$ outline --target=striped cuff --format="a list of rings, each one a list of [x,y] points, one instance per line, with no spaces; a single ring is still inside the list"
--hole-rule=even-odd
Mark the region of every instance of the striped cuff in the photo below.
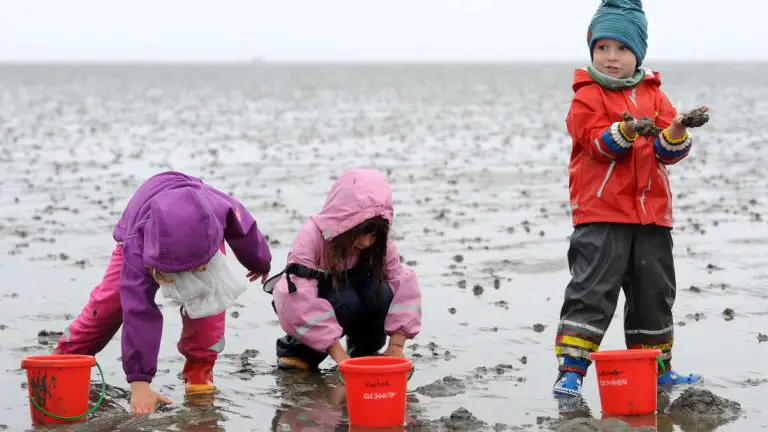
[[[665,160],[675,160],[684,157],[690,150],[692,143],[692,137],[688,131],[686,131],[685,135],[679,139],[675,140],[670,139],[666,129],[661,133],[659,134],[655,140],[654,147],[659,158]]]
[[[634,140],[627,139],[621,130],[620,126],[621,122],[615,122],[602,134],[603,141],[612,152],[619,154],[623,154],[627,152],[632,145]]]

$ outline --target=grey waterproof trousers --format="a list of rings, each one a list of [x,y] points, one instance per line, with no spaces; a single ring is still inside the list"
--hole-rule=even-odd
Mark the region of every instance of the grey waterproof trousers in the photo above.
[[[572,278],[565,291],[556,341],[556,351],[561,371],[573,371],[585,374],[590,362],[589,353],[597,351],[616,309],[620,288],[625,294],[624,325],[625,340],[628,348],[659,348],[668,371],[670,367],[673,339],[673,320],[672,309],[676,294],[675,270],[673,261],[671,229],[655,225],[608,223],[590,223],[577,226],[571,236],[568,258]]]

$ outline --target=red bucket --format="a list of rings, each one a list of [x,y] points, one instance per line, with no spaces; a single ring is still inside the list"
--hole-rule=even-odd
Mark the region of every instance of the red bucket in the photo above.
[[[41,355],[25,357],[21,363],[21,367],[27,371],[28,393],[30,404],[30,414],[33,423],[38,425],[68,423],[85,421],[89,415],[99,407],[105,395],[106,385],[103,378],[103,374],[94,357],[89,355]],[[97,404],[90,411],[88,408],[89,402],[91,369],[94,365],[98,367],[102,378],[102,395]]]
[[[602,409],[605,414],[634,416],[639,415],[647,415],[655,413],[657,408],[657,394],[658,358],[661,354],[661,349],[630,349],[628,350],[602,351],[590,354],[595,366]]]
[[[385,356],[370,356],[349,359],[342,361],[339,365],[339,371],[345,386],[349,422],[351,427],[368,428],[384,428],[401,426],[405,425],[406,405],[406,395],[408,378],[413,369],[412,361],[404,358]]]

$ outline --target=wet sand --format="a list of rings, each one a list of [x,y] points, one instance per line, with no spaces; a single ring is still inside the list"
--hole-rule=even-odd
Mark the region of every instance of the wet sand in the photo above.
[[[570,426],[574,430],[602,418],[594,373],[585,379],[585,406],[562,407],[549,394],[557,371],[553,348],[561,299],[569,276],[565,258],[571,226],[568,211],[567,166],[570,146],[564,131],[572,67],[581,65],[410,66],[261,66],[57,67],[0,67],[0,271],[0,337],[2,430],[26,430],[30,425],[21,357],[48,352],[57,338],[37,335],[42,331],[61,331],[82,308],[92,287],[100,281],[113,245],[111,230],[132,191],[144,178],[160,170],[177,169],[196,175],[243,200],[271,241],[275,270],[284,266],[287,249],[305,218],[320,208],[336,174],[348,166],[374,166],[387,172],[395,190],[395,237],[404,260],[418,272],[424,295],[424,330],[406,349],[417,367],[409,386],[408,420],[414,430],[550,430]],[[768,86],[765,65],[664,65],[665,89],[681,111],[709,104],[712,120],[698,131],[691,157],[670,169],[676,224],[674,234],[678,289],[674,367],[682,372],[696,371],[706,378],[701,388],[740,404],[740,412],[716,430],[760,430],[768,421],[768,364],[759,357],[766,357],[768,260],[767,135],[753,121],[768,114]],[[290,430],[302,424],[322,430],[346,430],[346,418],[333,373],[312,377],[286,376],[275,371],[274,341],[281,333],[267,296],[256,283],[230,312],[225,351],[215,370],[220,392],[213,403],[184,403],[179,373],[184,361],[174,346],[181,331],[178,311],[161,300],[166,324],[155,388],[177,402],[147,419],[130,419],[118,335],[98,357],[110,384],[108,402],[97,418],[74,430],[168,430],[201,431]],[[670,413],[631,421],[666,431],[712,430],[713,424],[692,425]],[[622,349],[622,298],[602,348]],[[455,387],[448,395],[422,389],[440,379]],[[671,393],[671,403],[681,395],[682,388]]]

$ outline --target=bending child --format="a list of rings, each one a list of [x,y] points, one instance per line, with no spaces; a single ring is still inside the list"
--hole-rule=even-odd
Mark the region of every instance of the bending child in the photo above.
[[[577,396],[581,394],[582,381],[591,362],[588,354],[597,351],[615,311],[620,288],[626,297],[624,329],[627,348],[659,348],[665,368],[658,378],[659,384],[694,383],[701,379],[697,374],[681,375],[671,369],[673,338],[673,305],[676,293],[675,271],[672,248],[672,197],[666,167],[682,160],[689,154],[693,139],[686,126],[701,126],[709,119],[706,106],[680,117],[662,90],[660,73],[640,68],[647,49],[647,24],[640,0],[603,0],[589,27],[587,39],[593,62],[588,68],[576,70],[573,88],[575,92],[566,123],[573,142],[569,172],[570,200],[574,230],[570,240],[568,259],[572,277],[565,291],[556,342],[556,352],[560,366],[554,390],[555,396]]]
[[[314,370],[329,355],[338,363],[350,357],[374,355],[384,346],[388,335],[389,343],[384,355],[404,357],[403,348],[405,340],[415,337],[421,329],[421,295],[416,273],[402,265],[395,244],[388,238],[393,216],[391,188],[382,172],[368,169],[351,169],[344,172],[333,186],[322,210],[308,219],[295,239],[288,255],[286,269],[265,284],[265,290],[274,294],[273,306],[287,335],[277,340],[278,367],[286,369]],[[347,351],[342,347],[340,340],[346,334]]]
[[[178,172],[169,171],[157,174],[145,181],[134,193],[113,232],[116,244],[102,281],[91,292],[89,301],[79,315],[65,331],[54,351],[59,354],[81,354],[94,355],[102,350],[122,325],[122,366],[131,386],[131,406],[133,412],[154,412],[158,402],[171,403],[168,399],[152,390],[150,384],[156,372],[164,317],[154,301],[160,284],[174,284],[181,296],[198,281],[199,293],[211,285],[230,287],[235,283],[230,279],[222,280],[222,275],[227,275],[227,265],[217,251],[224,251],[223,240],[227,241],[239,262],[249,270],[247,276],[252,282],[260,277],[264,281],[270,269],[271,257],[269,248],[250,213],[238,201],[195,178]],[[194,300],[182,307],[183,332],[177,346],[186,359],[183,371],[187,394],[208,394],[214,392],[212,370],[218,355],[224,348],[225,311],[196,309],[193,316],[206,316],[196,319],[189,318],[190,305],[210,304],[220,292],[210,292],[199,298],[196,291]]]

